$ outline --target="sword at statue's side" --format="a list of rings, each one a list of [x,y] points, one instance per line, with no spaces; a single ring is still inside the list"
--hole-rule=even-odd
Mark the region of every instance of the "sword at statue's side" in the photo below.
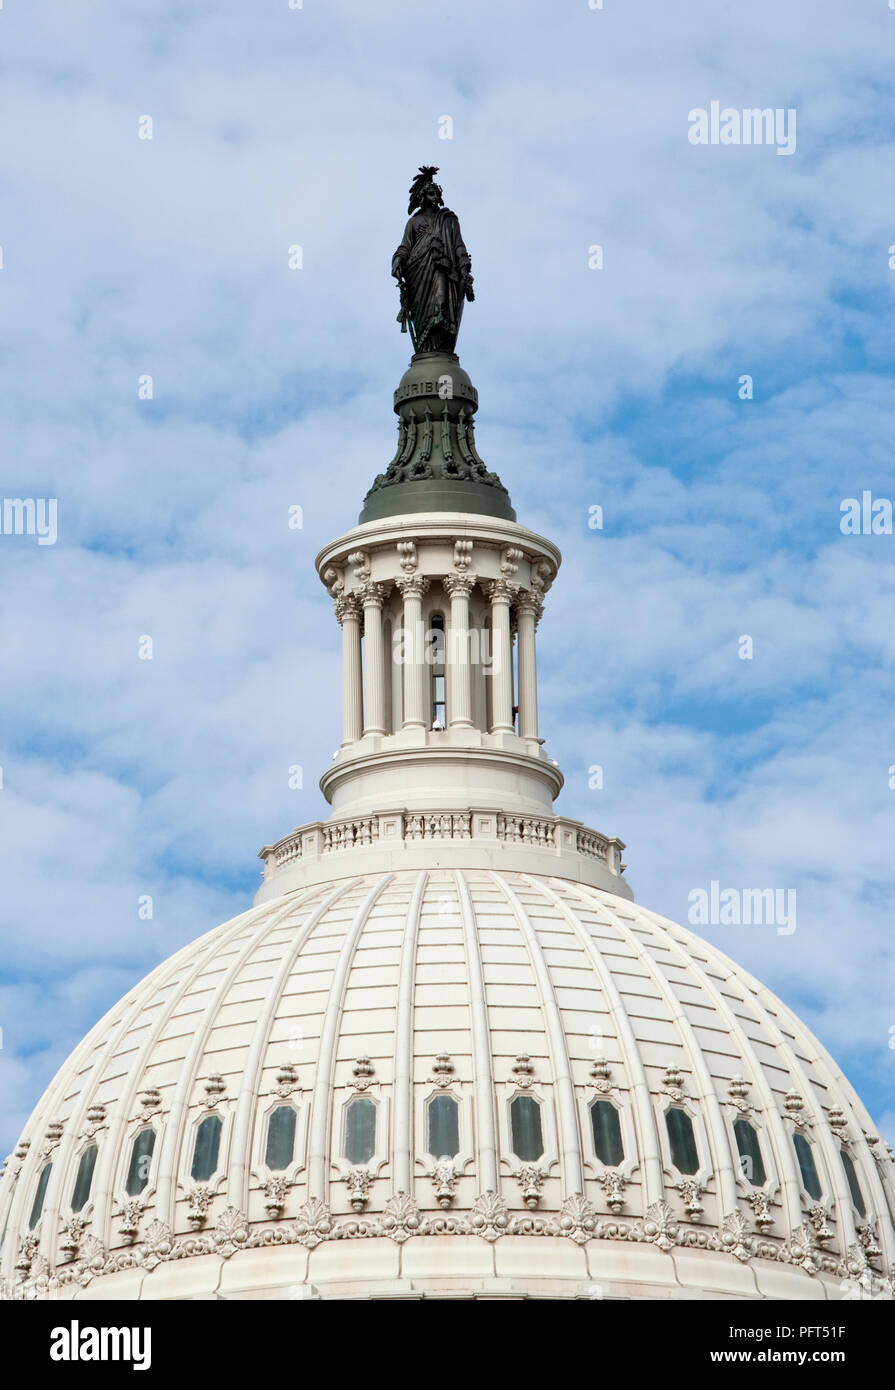
[[[409,331],[414,351],[415,353],[417,349],[412,317],[408,301],[408,288],[403,275],[398,273],[397,277],[400,295],[400,309],[397,319],[401,326],[401,332]]]

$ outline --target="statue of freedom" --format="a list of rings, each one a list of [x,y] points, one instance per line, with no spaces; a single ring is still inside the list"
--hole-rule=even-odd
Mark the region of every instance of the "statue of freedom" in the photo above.
[[[401,294],[401,306],[398,318],[403,333],[409,329],[415,353],[438,351],[454,352],[465,299],[474,300],[471,261],[463,240],[457,216],[443,204],[442,188],[433,180],[439,168],[422,165],[411,186],[408,211],[411,215],[406,225],[403,238],[393,257],[392,274],[398,281]]]

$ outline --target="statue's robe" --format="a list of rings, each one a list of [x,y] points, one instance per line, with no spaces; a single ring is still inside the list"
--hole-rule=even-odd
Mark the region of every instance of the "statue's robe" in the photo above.
[[[450,209],[440,208],[433,212],[418,210],[407,222],[403,238],[393,257],[393,270],[399,270],[407,285],[405,309],[409,311],[413,326],[416,351],[446,350],[453,351],[458,333],[471,261],[461,235],[459,220]],[[403,310],[399,317],[405,327]]]

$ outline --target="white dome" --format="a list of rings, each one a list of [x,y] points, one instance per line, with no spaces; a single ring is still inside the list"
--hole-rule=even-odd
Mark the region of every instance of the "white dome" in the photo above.
[[[782,1003],[708,943],[620,896],[571,879],[511,870],[451,867],[374,872],[317,883],[264,902],[186,947],[154,971],[94,1027],[43,1095],[0,1185],[1,1264],[7,1292],[122,1298],[295,1296],[840,1297],[847,1278],[889,1293],[895,1240],[892,1168],[863,1105],[828,1054]],[[199,1148],[212,1169],[193,1177],[198,1126],[209,1118]],[[346,1156],[347,1107],[352,1107],[351,1157]],[[80,1171],[83,1205],[71,1210]]]

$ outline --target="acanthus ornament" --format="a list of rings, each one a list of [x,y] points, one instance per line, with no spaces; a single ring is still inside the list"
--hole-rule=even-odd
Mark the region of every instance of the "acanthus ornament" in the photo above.
[[[704,1186],[697,1177],[683,1177],[677,1184],[677,1189],[681,1194],[683,1200],[685,1212],[693,1219],[697,1219],[704,1213],[704,1208],[699,1199],[701,1192],[704,1191]]]
[[[41,1160],[46,1160],[52,1156],[53,1151],[60,1141],[64,1130],[64,1123],[57,1121],[48,1125],[45,1135],[45,1140],[40,1150],[39,1155]]]
[[[490,1241],[496,1240],[505,1233],[509,1223],[509,1218],[506,1204],[500,1196],[489,1188],[487,1191],[476,1198],[470,1220],[470,1226],[475,1233]]]
[[[741,1212],[737,1211],[726,1215],[723,1219],[720,1232],[721,1245],[742,1262],[746,1262],[755,1252],[755,1241],[749,1231],[747,1221]]]
[[[385,1209],[380,1224],[384,1233],[400,1244],[416,1234],[421,1224],[421,1218],[416,1202],[407,1194],[401,1191],[388,1198],[385,1204]]]
[[[453,1085],[455,1080],[455,1067],[449,1052],[440,1052],[436,1056],[433,1064],[431,1082],[440,1088],[445,1089]]]
[[[207,1078],[204,1088],[206,1097],[204,1104],[207,1109],[214,1109],[226,1095],[226,1084],[223,1077],[217,1073],[213,1073]]]
[[[594,1061],[590,1069],[591,1083],[595,1091],[606,1095],[612,1090],[611,1069],[605,1057],[599,1056]]]
[[[617,1214],[622,1210],[625,1201],[624,1194],[626,1183],[626,1178],[616,1170],[608,1169],[601,1174],[599,1179],[604,1190],[606,1204],[612,1212]]]
[[[803,1097],[792,1088],[786,1095],[783,1102],[785,1118],[790,1119],[799,1129],[810,1127],[813,1123],[812,1119],[805,1112],[805,1102]]]
[[[473,547],[473,541],[466,538],[454,540],[453,563],[455,569],[461,573],[469,570],[471,563]]]
[[[274,1220],[279,1219],[284,1211],[289,1188],[291,1184],[289,1178],[284,1175],[273,1175],[266,1180],[264,1187],[265,1196],[264,1206],[270,1218]]]
[[[532,1210],[537,1207],[541,1197],[541,1189],[543,1185],[545,1174],[536,1164],[526,1163],[521,1166],[517,1174],[517,1179],[525,1206]]]
[[[651,1204],[648,1208],[643,1227],[645,1240],[658,1246],[663,1252],[668,1253],[675,1245],[679,1232],[679,1226],[669,1205],[663,1199]]]
[[[299,1074],[297,1066],[290,1062],[286,1062],[278,1070],[276,1076],[276,1085],[272,1093],[285,1100],[289,1098],[295,1090],[299,1089]]]
[[[822,1203],[816,1203],[811,1205],[808,1212],[809,1221],[814,1233],[816,1241],[821,1244],[833,1239],[835,1232],[828,1225],[828,1212]]]
[[[454,1200],[457,1175],[452,1159],[441,1159],[435,1165],[432,1177],[434,1194],[439,1206],[443,1209],[449,1208]]]
[[[868,1259],[879,1258],[883,1253],[877,1242],[875,1220],[871,1217],[867,1222],[857,1225],[856,1232],[860,1245],[863,1249]]]
[[[534,1078],[534,1067],[528,1053],[519,1053],[512,1067],[513,1080],[518,1087],[527,1088],[533,1084]]]
[[[748,1195],[747,1199],[752,1209],[756,1227],[763,1235],[774,1223],[774,1219],[770,1212],[769,1205],[769,1193],[763,1189],[753,1189]]]
[[[85,1125],[79,1138],[89,1141],[94,1139],[97,1133],[106,1127],[106,1106],[100,1103],[95,1103],[88,1108],[85,1119]]]
[[[349,1204],[355,1212],[362,1212],[369,1201],[369,1196],[372,1183],[372,1176],[367,1169],[354,1168],[348,1172],[345,1179],[348,1192]]]
[[[741,1074],[735,1074],[731,1079],[728,1085],[728,1102],[743,1116],[751,1118],[754,1112],[754,1108],[748,1098],[750,1085]]]
[[[64,1260],[71,1260],[75,1258],[81,1245],[88,1223],[83,1217],[73,1215],[62,1227],[62,1237],[58,1248]]]
[[[187,1220],[194,1230],[198,1230],[205,1224],[214,1195],[211,1189],[204,1185],[198,1185],[193,1187],[189,1197],[189,1206],[187,1214]]]
[[[141,1197],[127,1198],[121,1206],[119,1228],[119,1233],[126,1242],[134,1242],[139,1234],[139,1229],[144,1207]]]

